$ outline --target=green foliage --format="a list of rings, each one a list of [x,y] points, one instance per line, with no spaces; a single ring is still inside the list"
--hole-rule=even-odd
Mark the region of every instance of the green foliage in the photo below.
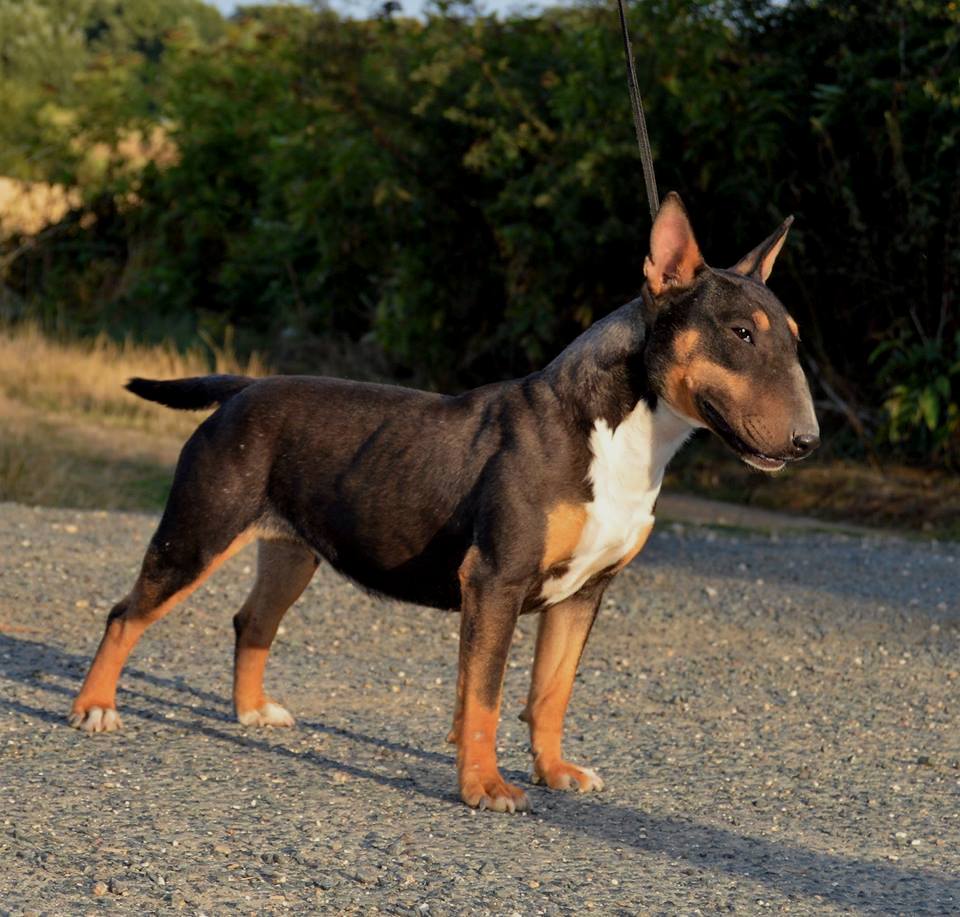
[[[168,42],[211,41],[223,32],[224,22],[217,11],[198,0],[29,0],[0,0],[0,174],[25,179],[47,179],[76,185],[82,178],[83,147],[96,140],[115,140],[119,129],[156,114],[150,91],[157,89],[158,67]]]
[[[227,24],[192,0],[66,3],[0,0],[0,16],[28,15],[71,23],[54,38],[36,26],[37,51],[0,52],[5,74],[19,74],[0,126],[0,149],[34,151],[5,168],[80,185],[94,221],[74,217],[10,264],[4,282],[26,307],[78,327],[134,331],[144,336],[213,334],[233,325],[260,346],[331,333],[377,342],[398,374],[417,372],[439,387],[458,386],[539,367],[579,330],[639,290],[649,224],[629,113],[617,19],[609,5],[550,9],[535,17],[481,18],[468,5],[440,8],[424,22],[387,16],[360,22],[305,8],[263,7]],[[832,388],[860,407],[887,401],[886,441],[937,462],[952,455],[948,397],[940,395],[932,431],[932,395],[890,397],[924,363],[906,343],[877,350],[877,341],[892,339],[907,315],[949,369],[958,321],[955,293],[960,286],[960,9],[957,2],[794,0],[785,4],[750,0],[643,0],[632,4],[634,42],[662,188],[678,188],[693,213],[703,249],[717,265],[732,263],[791,211],[798,219],[773,281]],[[81,159],[84,142],[106,141],[160,124],[178,147],[176,165],[129,168],[116,156],[94,174]]]
[[[873,352],[870,361],[880,363],[878,382],[887,388],[884,406],[887,418],[880,433],[889,443],[914,458],[931,458],[953,467],[960,465],[960,331],[951,342],[926,338],[904,332],[880,345]]]

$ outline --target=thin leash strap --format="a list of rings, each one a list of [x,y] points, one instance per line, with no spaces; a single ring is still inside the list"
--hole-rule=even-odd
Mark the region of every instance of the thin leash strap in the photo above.
[[[659,209],[659,198],[654,170],[652,152],[649,140],[641,95],[639,90],[629,33],[625,5],[625,0],[618,0],[619,14],[626,60],[628,86],[635,129],[642,164],[648,202],[652,221],[654,220]]]

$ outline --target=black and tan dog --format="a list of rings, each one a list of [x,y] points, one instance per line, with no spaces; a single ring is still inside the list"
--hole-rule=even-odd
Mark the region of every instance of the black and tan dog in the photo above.
[[[456,707],[450,739],[456,743],[460,794],[469,805],[510,812],[528,805],[524,791],[505,782],[498,771],[495,744],[505,663],[518,614],[540,613],[532,682],[524,715],[531,732],[534,779],[556,789],[601,789],[598,775],[561,757],[562,727],[578,663],[605,588],[643,546],[653,525],[653,511],[666,464],[696,427],[709,427],[749,464],[769,472],[809,454],[818,443],[818,427],[805,377],[797,359],[797,326],[765,283],[789,229],[789,220],[729,271],[706,267],[679,197],[669,195],[653,225],[642,296],[593,325],[543,370],[519,380],[486,386],[455,397],[326,378],[215,376],[164,382],[132,379],[128,389],[144,398],[184,410],[220,405],[184,446],[167,506],[132,591],[110,613],[102,642],[69,717],[72,725],[91,732],[116,730],[115,685],[128,655],[147,626],[161,618],[227,559],[256,538],[260,541],[256,583],[236,618],[234,704],[243,725],[291,725],[291,715],[263,693],[263,672],[280,619],[305,588],[321,558],[368,589],[399,599],[462,612]]]

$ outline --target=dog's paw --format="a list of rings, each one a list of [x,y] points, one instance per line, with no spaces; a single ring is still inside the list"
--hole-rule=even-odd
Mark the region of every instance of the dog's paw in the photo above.
[[[237,719],[241,725],[251,727],[263,727],[267,726],[278,727],[292,727],[295,722],[291,714],[282,706],[272,701],[267,701],[257,708],[237,712]]]
[[[551,789],[564,790],[577,790],[581,792],[599,791],[603,789],[604,784],[599,775],[591,768],[579,767],[565,761],[559,760],[548,765],[535,764],[531,779],[534,784],[544,784]]]
[[[70,726],[89,733],[108,732],[119,730],[121,726],[121,720],[115,708],[109,707],[92,706],[85,709],[73,709],[67,718]]]
[[[474,808],[513,813],[529,809],[529,802],[525,792],[518,787],[506,782],[496,770],[491,773],[485,774],[474,773],[464,776],[461,781],[460,794],[463,801],[468,805]]]

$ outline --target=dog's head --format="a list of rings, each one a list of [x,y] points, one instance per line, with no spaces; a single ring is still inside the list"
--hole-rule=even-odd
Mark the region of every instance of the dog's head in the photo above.
[[[645,318],[647,325],[646,363],[653,389],[674,411],[717,434],[744,462],[764,471],[779,471],[785,463],[807,457],[819,443],[819,429],[808,384],[797,357],[798,331],[796,323],[765,284],[786,237],[792,218],[784,222],[774,233],[727,271],[705,265],[681,200],[673,192],[664,199],[651,232],[650,252],[644,266],[646,279]]]

